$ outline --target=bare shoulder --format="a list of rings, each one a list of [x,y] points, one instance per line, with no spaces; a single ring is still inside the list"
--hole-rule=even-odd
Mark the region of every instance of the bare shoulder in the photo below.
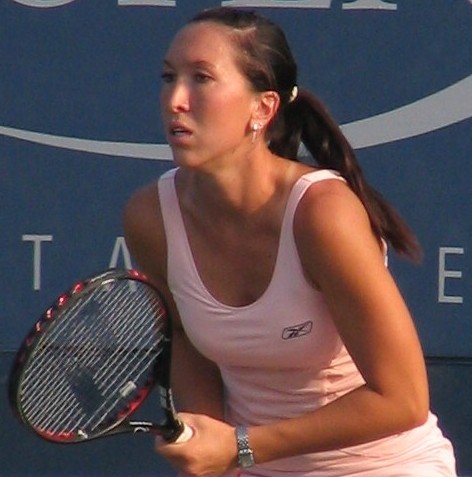
[[[319,283],[320,276],[326,277],[330,274],[336,274],[343,273],[343,269],[352,265],[357,260],[370,266],[376,263],[379,267],[383,267],[383,258],[379,242],[373,233],[368,215],[361,201],[345,182],[335,179],[314,183],[307,191],[298,205],[294,220],[294,235],[301,260],[315,283]]]
[[[146,234],[148,230],[159,226],[160,218],[160,210],[157,185],[156,183],[151,183],[135,191],[128,200],[125,206],[123,214],[123,219],[125,230],[125,234],[132,236]]]
[[[141,188],[134,192],[128,200],[123,211],[123,224],[126,243],[133,257],[143,271],[153,277],[161,276],[165,276],[165,260],[166,252],[165,235],[159,201],[158,190],[156,181]]]
[[[149,222],[147,219],[152,218],[159,210],[159,203],[157,182],[153,182],[142,187],[137,190],[131,195],[126,204],[124,210],[124,216],[125,226],[130,226],[132,227],[145,225]]]
[[[329,233],[336,231],[341,232],[344,227],[348,226],[350,230],[370,226],[368,215],[361,201],[345,182],[334,178],[315,183],[309,187],[298,205],[295,217],[295,232],[311,232],[317,234]]]

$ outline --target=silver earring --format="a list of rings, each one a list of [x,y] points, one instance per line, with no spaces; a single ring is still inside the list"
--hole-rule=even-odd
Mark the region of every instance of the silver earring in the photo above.
[[[257,138],[258,132],[261,127],[262,126],[258,123],[253,123],[251,127],[252,133],[251,142],[254,144]]]

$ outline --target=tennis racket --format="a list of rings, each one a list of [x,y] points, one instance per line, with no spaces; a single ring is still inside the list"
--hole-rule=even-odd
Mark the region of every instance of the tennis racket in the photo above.
[[[111,435],[142,432],[158,434],[169,442],[184,442],[191,438],[192,431],[179,420],[176,414],[170,386],[171,337],[166,310],[161,296],[144,275],[137,271],[111,269],[76,284],[61,296],[43,314],[24,340],[13,363],[9,381],[9,395],[12,408],[22,423],[46,440],[59,443],[77,443]],[[162,418],[160,423],[131,420],[132,416],[146,399],[156,384],[158,389]]]

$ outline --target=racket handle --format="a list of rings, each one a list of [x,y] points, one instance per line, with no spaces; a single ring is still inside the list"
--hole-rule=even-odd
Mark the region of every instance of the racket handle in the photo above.
[[[183,428],[182,432],[174,442],[175,443],[183,443],[189,441],[193,436],[194,433],[193,428],[182,422]]]

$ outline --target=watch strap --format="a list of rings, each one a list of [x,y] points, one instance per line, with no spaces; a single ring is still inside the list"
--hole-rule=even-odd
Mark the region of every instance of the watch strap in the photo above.
[[[253,451],[249,444],[249,441],[247,429],[245,426],[236,426],[236,435],[238,454],[238,465],[243,468],[247,468],[252,466],[255,464]]]

